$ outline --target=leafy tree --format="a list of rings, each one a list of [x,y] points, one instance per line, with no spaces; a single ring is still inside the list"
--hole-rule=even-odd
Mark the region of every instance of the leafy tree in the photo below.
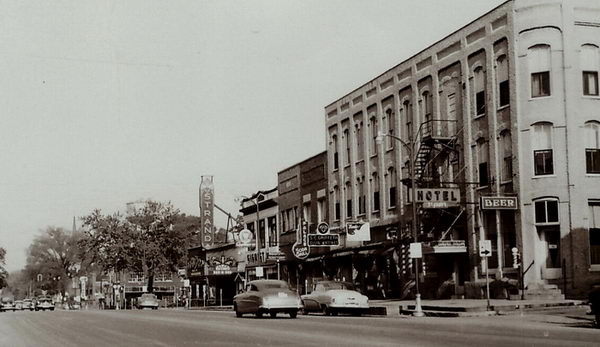
[[[125,216],[118,214],[104,215],[98,210],[93,211],[89,216],[84,217],[83,223],[87,230],[86,235],[81,244],[91,256],[93,262],[100,265],[103,269],[118,271],[126,270],[143,272],[148,281],[147,286],[149,292],[153,292],[154,276],[162,271],[173,271],[185,263],[188,247],[193,234],[198,228],[196,219],[182,215],[169,203],[162,203],[149,200],[139,207],[130,209]]]
[[[7,283],[8,276],[7,272],[4,267],[5,265],[5,260],[6,252],[4,248],[0,247],[0,289],[6,287]]]

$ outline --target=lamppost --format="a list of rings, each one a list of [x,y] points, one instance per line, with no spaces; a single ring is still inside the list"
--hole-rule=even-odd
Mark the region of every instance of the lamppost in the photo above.
[[[256,209],[256,231],[255,229],[256,250],[258,258],[258,264],[262,264],[261,250],[260,243],[260,216],[258,198],[260,194],[261,193],[257,193],[256,197],[252,198],[247,197],[243,195],[239,197],[243,201],[249,201],[253,203],[255,205]],[[266,251],[267,256],[268,254],[268,246],[267,244]]]
[[[415,140],[421,132],[424,122],[419,128],[416,134],[409,144],[400,138],[399,137],[381,132],[380,131],[376,137],[376,142],[381,145],[385,136],[389,137],[401,143],[407,150],[409,154],[409,172],[411,183],[411,194],[412,222],[413,242],[418,243],[418,234],[417,230],[418,226],[417,219],[416,186],[415,165],[417,149]],[[421,304],[421,297],[419,289],[419,265],[418,258],[415,258],[415,282],[416,296],[415,309],[413,316],[421,317],[424,316]]]

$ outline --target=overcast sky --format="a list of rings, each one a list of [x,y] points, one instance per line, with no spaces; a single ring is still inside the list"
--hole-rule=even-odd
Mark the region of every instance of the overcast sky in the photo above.
[[[99,208],[108,213],[124,208],[126,202],[148,198],[170,202],[187,214],[198,214],[198,190],[201,174],[215,175],[215,203],[235,214],[239,209],[234,197],[276,187],[278,171],[325,150],[324,107],[503,2],[499,0],[289,1],[224,1],[150,1],[54,0],[50,1],[0,1],[0,73],[2,77],[0,103],[0,245],[7,250],[7,270],[12,271],[24,267],[27,248],[34,236],[47,226],[72,227],[72,220]],[[217,225],[224,226],[226,219],[218,217]]]

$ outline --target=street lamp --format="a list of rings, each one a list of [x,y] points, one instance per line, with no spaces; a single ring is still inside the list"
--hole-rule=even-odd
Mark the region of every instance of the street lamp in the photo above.
[[[238,198],[243,199],[242,202],[245,201],[249,201],[253,203],[255,205],[256,209],[256,227],[255,234],[256,244],[256,248],[258,259],[259,264],[262,264],[261,250],[260,243],[260,219],[258,199],[260,193],[257,193],[256,197],[252,198],[247,197],[242,195]],[[266,251],[268,255],[268,247],[266,247]]]
[[[377,144],[381,145],[385,136],[387,136],[401,143],[406,148],[409,153],[409,173],[411,181],[411,198],[412,202],[411,206],[412,210],[412,220],[413,242],[418,243],[417,220],[416,189],[415,165],[417,148],[416,147],[416,141],[413,139],[410,144],[398,137],[393,135],[380,132],[377,133],[376,140]],[[424,316],[421,305],[421,297],[419,289],[419,267],[418,258],[415,258],[415,281],[416,297],[415,310],[413,314],[415,316],[420,317]],[[422,124],[414,137],[418,139],[418,135],[422,128]]]

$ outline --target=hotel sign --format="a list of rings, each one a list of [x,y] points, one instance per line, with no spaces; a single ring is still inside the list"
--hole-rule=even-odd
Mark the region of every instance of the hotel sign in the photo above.
[[[481,196],[480,199],[480,210],[518,210],[517,197],[487,196]]]
[[[213,176],[201,176],[200,195],[201,228],[202,244],[205,248],[208,246],[212,246],[214,242],[214,195]]]
[[[416,203],[422,203],[422,208],[446,208],[456,206],[460,203],[460,190],[457,188],[421,188],[416,190]]]

